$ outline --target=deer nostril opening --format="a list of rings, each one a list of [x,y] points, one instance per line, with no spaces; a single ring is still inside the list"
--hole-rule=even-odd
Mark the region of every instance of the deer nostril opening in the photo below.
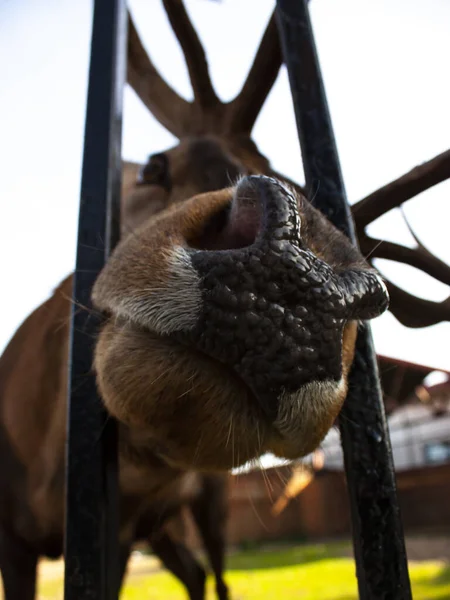
[[[235,189],[233,197],[229,205],[220,211],[210,216],[204,225],[202,234],[198,238],[190,243],[190,247],[201,250],[234,250],[249,247],[259,240],[263,244],[268,241],[287,241],[295,243],[300,243],[300,221],[296,196],[291,192],[280,182],[272,178],[264,176],[246,176],[241,179]]]
[[[262,244],[269,241],[283,241],[297,245],[301,243],[300,235],[301,225],[296,194],[289,189],[280,181],[270,177],[258,175],[245,177],[239,182],[235,194],[237,198],[241,198],[248,202],[252,202],[256,197],[261,211],[261,223],[258,237]]]
[[[253,191],[249,193],[245,191],[240,192],[238,185],[229,205],[210,216],[204,225],[202,233],[198,239],[190,243],[190,247],[202,250],[233,250],[245,248],[254,244],[261,230],[262,214],[261,200],[258,194]]]

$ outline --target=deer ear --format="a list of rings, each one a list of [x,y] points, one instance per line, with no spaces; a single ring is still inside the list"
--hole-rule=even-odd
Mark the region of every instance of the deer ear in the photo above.
[[[365,320],[371,319],[380,315],[388,308],[389,302],[389,297],[387,289],[380,276],[374,271],[359,269],[346,270],[338,276],[341,289],[343,293],[348,313],[348,318],[352,319]]]

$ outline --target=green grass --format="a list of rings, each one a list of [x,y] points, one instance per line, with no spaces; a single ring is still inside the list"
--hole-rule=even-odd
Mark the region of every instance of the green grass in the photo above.
[[[237,553],[229,557],[226,579],[231,591],[231,600],[266,600],[278,598],[309,600],[357,600],[357,591],[353,560],[344,556],[348,553],[348,544],[328,544],[324,545],[281,547],[276,550],[255,550]],[[165,572],[147,574],[141,564],[139,569],[128,576],[121,600],[184,600],[186,596],[184,589],[174,577]],[[450,600],[450,567],[437,561],[429,561],[409,565],[412,583],[414,600]],[[62,582],[58,580],[45,580],[39,587],[39,600],[60,600],[62,596]],[[208,600],[214,600],[214,582],[208,579]]]

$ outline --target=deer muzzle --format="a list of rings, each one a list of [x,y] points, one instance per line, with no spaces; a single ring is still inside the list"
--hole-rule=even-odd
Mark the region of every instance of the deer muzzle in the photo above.
[[[344,326],[349,320],[370,319],[382,313],[388,307],[388,294],[379,276],[369,269],[356,269],[338,272],[308,249],[302,240],[302,225],[296,194],[280,182],[266,176],[250,176],[242,179],[236,187],[229,216],[229,227],[241,239],[246,238],[242,230],[253,232],[248,245],[224,250],[188,250],[192,264],[199,277],[202,301],[200,313],[194,326],[188,330],[173,332],[174,336],[233,369],[251,390],[267,416],[273,421],[279,420],[279,405],[282,398],[296,397],[313,384],[323,391],[329,386],[338,386],[342,376],[342,339]]]

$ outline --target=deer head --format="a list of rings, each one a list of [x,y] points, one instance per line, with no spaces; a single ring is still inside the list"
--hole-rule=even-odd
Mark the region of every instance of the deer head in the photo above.
[[[352,361],[358,320],[373,318],[387,308],[388,298],[384,284],[348,240],[311,206],[301,192],[274,174],[249,137],[254,121],[282,63],[274,20],[270,21],[244,87],[236,99],[225,105],[217,99],[209,79],[204,52],[180,0],[163,1],[186,57],[195,97],[193,104],[181,99],[160,77],[144,51],[130,18],[128,77],[131,84],[158,119],[181,139],[179,146],[149,159],[125,203],[125,223],[133,232],[125,235],[97,280],[93,293],[94,304],[110,316],[100,335],[96,349],[95,364],[100,392],[109,411],[138,439],[170,463],[187,468],[230,469],[269,450],[286,458],[297,458],[313,450],[331,427],[346,395],[348,374]]]

